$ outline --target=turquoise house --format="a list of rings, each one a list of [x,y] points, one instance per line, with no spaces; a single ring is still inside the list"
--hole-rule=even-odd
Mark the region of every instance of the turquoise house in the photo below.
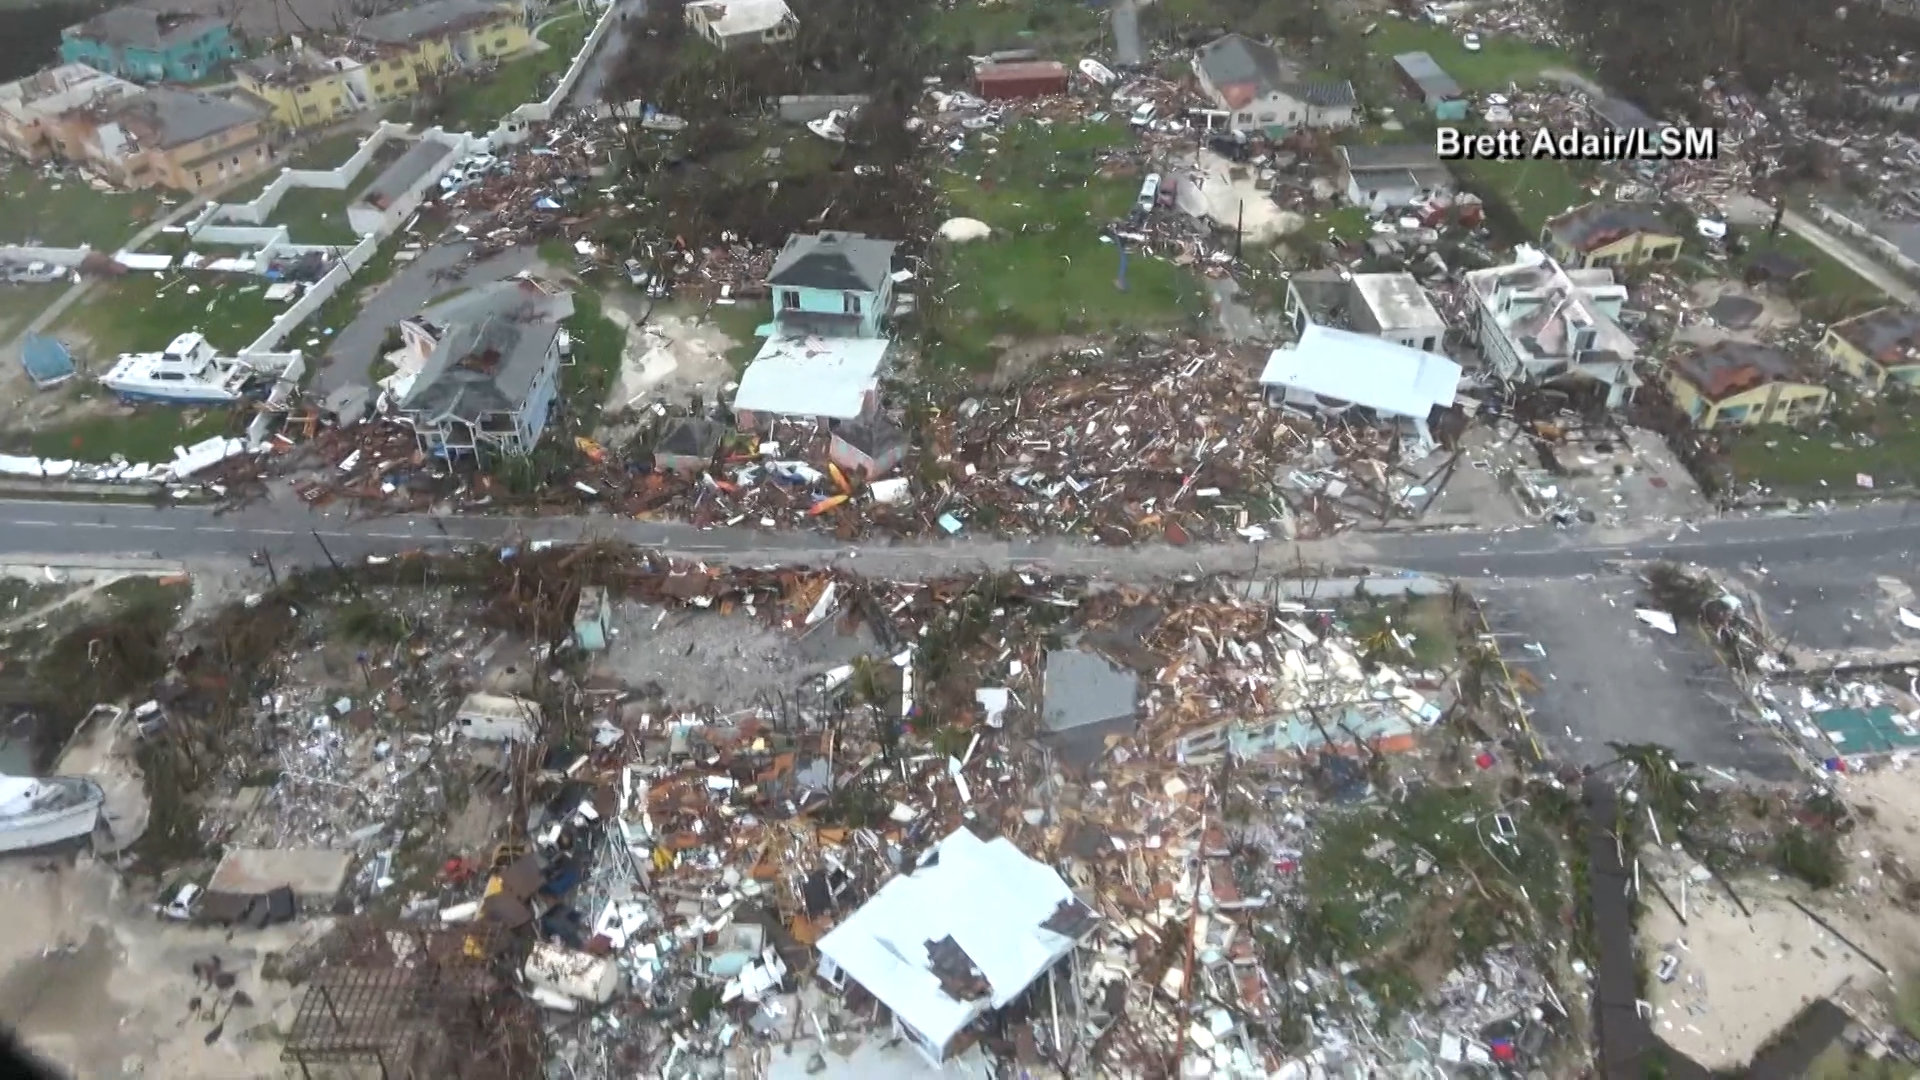
[[[774,309],[773,329],[782,337],[811,336],[872,339],[883,337],[883,322],[893,305],[893,258],[897,244],[856,233],[830,231],[812,235],[792,234],[777,257],[768,278]]]
[[[1412,52],[1394,56],[1395,69],[1400,81],[1410,94],[1421,100],[1439,121],[1462,121],[1468,117],[1468,102],[1459,84],[1426,52]]]
[[[228,23],[218,18],[133,5],[113,8],[85,22],[62,30],[61,61],[78,63],[131,80],[192,83],[218,74],[241,51]]]

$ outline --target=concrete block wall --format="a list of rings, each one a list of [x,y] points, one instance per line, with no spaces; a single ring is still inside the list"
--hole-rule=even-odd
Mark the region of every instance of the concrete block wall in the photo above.
[[[330,170],[304,170],[286,169],[254,199],[246,203],[218,204],[203,212],[199,222],[228,221],[262,225],[272,214],[287,191],[297,188],[316,188],[330,190],[343,190],[349,187],[370,162],[382,143],[392,139],[405,137],[410,131],[409,126],[383,121],[378,128],[365,139],[347,161]],[[196,234],[195,226],[189,226],[189,234]]]
[[[1833,228],[1851,238],[1863,242],[1875,257],[1906,273],[1920,276],[1920,262],[1909,257],[1896,245],[1856,220],[1824,204],[1815,204],[1815,213],[1820,222]]]
[[[610,5],[591,29],[585,41],[555,88],[545,99],[519,106],[505,119],[531,122],[549,122],[558,112],[580,77],[598,45],[610,30],[616,17],[615,5]]]
[[[849,111],[869,104],[871,99],[869,95],[788,95],[777,98],[774,104],[780,120],[793,123],[801,123],[824,118],[835,110]]]
[[[76,248],[57,248],[11,245],[0,246],[0,260],[12,263],[43,262],[53,265],[72,267],[80,265],[93,249],[84,246]]]
[[[364,236],[356,246],[345,253],[341,261],[319,280],[311,285],[301,297],[275,320],[269,329],[241,352],[241,356],[273,353],[286,338],[353,278],[354,274],[369,261],[377,250],[380,242],[375,236]]]

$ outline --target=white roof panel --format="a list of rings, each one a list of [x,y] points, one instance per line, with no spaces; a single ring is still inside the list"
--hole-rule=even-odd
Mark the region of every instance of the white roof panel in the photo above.
[[[1263,385],[1283,387],[1362,405],[1383,413],[1424,419],[1434,406],[1453,403],[1463,369],[1448,358],[1357,333],[1310,324],[1294,347],[1274,350],[1259,379]]]
[[[1075,940],[1043,926],[1065,902],[1079,903],[1055,871],[1029,858],[1004,837],[985,843],[963,827],[940,842],[928,857],[934,862],[891,880],[862,907],[818,943],[819,950],[935,1045],[944,1045],[978,1015],[1007,1004],[1074,947]],[[949,997],[929,967],[928,944],[950,937],[961,947],[992,988],[989,996],[965,1002]]]
[[[733,404],[734,409],[784,416],[851,419],[862,415],[866,393],[877,387],[879,368],[891,343],[886,339],[806,337],[788,337],[777,334],[771,336],[742,376]]]

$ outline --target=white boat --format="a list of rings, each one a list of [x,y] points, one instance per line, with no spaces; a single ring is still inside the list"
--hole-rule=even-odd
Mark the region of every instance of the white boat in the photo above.
[[[124,354],[99,382],[126,402],[152,402],[183,405],[213,405],[234,403],[251,394],[263,395],[273,384],[272,376],[239,359],[219,356],[203,335],[192,332],[180,334],[160,353]]]
[[[75,777],[29,778],[0,775],[0,852],[28,851],[91,835],[98,823],[104,798],[102,789],[91,780]]]

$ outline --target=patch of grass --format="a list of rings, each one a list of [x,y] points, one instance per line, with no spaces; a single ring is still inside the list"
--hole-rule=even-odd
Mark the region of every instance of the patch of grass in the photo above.
[[[351,158],[365,137],[360,132],[344,132],[319,139],[284,154],[261,174],[222,194],[220,201],[227,203],[246,203],[255,198],[279,176],[281,169],[316,170],[337,168]]]
[[[1455,162],[1452,167],[1477,181],[1492,195],[1506,201],[1530,236],[1537,236],[1545,222],[1571,208],[1593,200],[1579,166],[1551,160]]]
[[[1855,481],[1860,473],[1872,477],[1875,492],[1920,486],[1920,411],[1913,399],[1884,395],[1873,403],[1851,406],[1839,402],[1827,420],[1808,433],[1780,426],[1759,427],[1726,434],[1722,443],[1737,483],[1758,482],[1780,495],[1832,497],[1852,493],[1865,494]]]
[[[69,287],[65,283],[44,285],[20,285],[0,286],[0,339],[8,339],[25,330],[32,320],[54,302]]]
[[[1072,51],[1077,59],[1081,47],[1101,39],[1105,21],[1104,11],[1082,0],[1007,0],[991,5],[963,0],[957,3],[935,7],[923,20],[921,39],[934,48],[960,55],[983,55],[1003,49],[1033,49],[1050,54],[1064,50]]]
[[[97,365],[126,352],[158,351],[180,333],[198,330],[217,349],[230,352],[246,347],[268,328],[286,306],[264,299],[265,284],[260,278],[244,275],[132,273],[95,287],[84,302],[70,309],[55,326],[55,332],[80,332],[88,338],[85,352]]]
[[[1838,841],[1831,830],[1815,830],[1802,826],[1795,826],[1780,837],[1771,854],[1771,861],[1782,872],[1799,879],[1816,889],[1829,888],[1838,883],[1842,869]]]
[[[1321,211],[1308,218],[1297,236],[1317,242],[1323,238],[1330,238],[1345,242],[1356,242],[1368,239],[1372,234],[1368,221],[1368,213],[1364,207],[1341,206]]]
[[[13,164],[0,173],[0,243],[64,247],[89,245],[101,251],[115,251],[156,215],[164,213],[157,194],[150,192],[124,194],[95,192],[77,172],[50,178],[35,168]]]
[[[89,416],[33,433],[26,442],[32,455],[103,463],[116,454],[124,455],[129,461],[159,464],[173,460],[175,446],[186,446],[236,430],[237,414],[233,409],[180,408],[161,405],[118,406],[106,414]]]
[[[1126,217],[1139,191],[1138,177],[1098,176],[1100,151],[1127,143],[1130,134],[1122,123],[1040,125],[1029,122],[1009,127],[995,144],[984,144],[941,178],[953,214],[979,219],[996,230],[990,239],[948,248],[938,255],[940,283],[929,289],[925,317],[934,354],[970,366],[990,364],[998,340],[1173,328],[1205,311],[1203,291],[1192,274],[1165,261],[1130,252],[1124,291],[1119,287],[1121,252],[1103,233]]]
[[[1366,644],[1370,658],[1378,652],[1381,662],[1396,664],[1412,663],[1422,668],[1433,669],[1451,665],[1460,656],[1461,638],[1454,624],[1449,599],[1443,596],[1361,600],[1344,614],[1344,621],[1356,639]]]
[[[1748,263],[1761,252],[1776,252],[1809,266],[1810,273],[1794,286],[1795,297],[1801,302],[1804,316],[1815,321],[1834,322],[1890,302],[1885,294],[1876,286],[1805,239],[1784,229],[1771,238],[1762,233],[1754,237],[1748,251],[1732,261],[1737,272],[1743,274]]]
[[[268,219],[268,224],[288,226],[290,239],[295,243],[352,245],[360,239],[349,223],[347,209],[379,176],[383,170],[408,151],[408,144],[394,139],[382,144],[346,188],[337,190],[301,187],[286,191]],[[357,143],[348,145],[337,161],[313,167],[330,168],[344,162],[357,147]]]
[[[1410,52],[1426,52],[1467,92],[1504,92],[1514,85],[1528,86],[1540,81],[1541,72],[1554,68],[1577,73],[1581,67],[1564,53],[1540,47],[1513,36],[1482,33],[1482,49],[1471,52],[1463,47],[1464,31],[1400,19],[1381,19],[1376,29],[1365,38],[1374,54],[1390,69],[1394,56]]]
[[[596,427],[621,368],[626,339],[624,331],[604,314],[603,301],[599,294],[588,290],[578,290],[573,294],[574,314],[565,323],[571,339],[572,363],[561,371],[561,392],[570,413],[580,421],[583,435]]]
[[[1806,1074],[1806,1080],[1913,1080],[1920,1075],[1920,1067],[1892,1058],[1873,1058],[1838,1041],[1826,1049],[1811,1063]]]
[[[1519,836],[1507,845],[1493,839],[1492,804],[1471,789],[1426,788],[1395,804],[1338,811],[1322,819],[1316,847],[1303,860],[1304,905],[1299,932],[1302,947],[1315,958],[1353,960],[1392,955],[1401,950],[1422,953],[1463,949],[1469,937],[1478,948],[1503,940],[1526,940],[1541,927],[1557,928],[1567,896],[1558,842],[1528,815],[1514,814]],[[1447,904],[1443,927],[1423,926],[1430,905]],[[1422,862],[1429,864],[1426,876],[1417,873]],[[1452,943],[1433,937],[1451,934]]]
[[[772,320],[772,313],[763,302],[744,302],[730,305],[716,305],[707,313],[718,330],[736,343],[726,353],[727,362],[736,375],[750,364],[765,341],[756,335],[757,329]]]
[[[516,107],[538,100],[547,92],[549,80],[566,71],[592,28],[583,16],[565,16],[538,30],[538,36],[549,48],[506,60],[489,74],[461,78],[449,86],[439,121],[451,130],[489,130]]]

